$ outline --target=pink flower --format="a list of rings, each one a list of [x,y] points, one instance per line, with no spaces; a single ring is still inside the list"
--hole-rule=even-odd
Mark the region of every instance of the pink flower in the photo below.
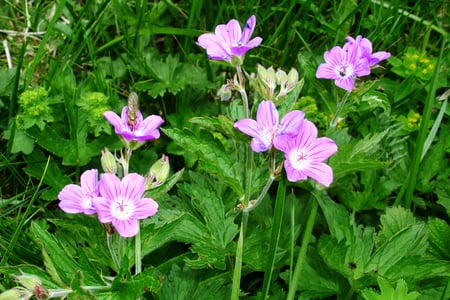
[[[285,153],[285,160],[284,165],[287,175],[289,181],[294,182],[301,180],[305,180],[309,177],[321,184],[327,187],[333,182],[333,170],[323,162],[337,151],[337,147],[334,141],[325,137],[317,138],[317,128],[313,123],[306,119],[301,122],[299,133],[295,138],[288,136],[281,136],[274,141],[275,147]]]
[[[235,56],[240,58],[249,50],[258,46],[262,41],[262,37],[256,37],[250,41],[250,38],[254,30],[256,23],[256,18],[253,14],[247,21],[242,32],[238,21],[234,19],[230,20],[227,24],[221,24],[216,27],[215,34],[211,33],[206,33],[199,36],[198,39],[197,44],[206,50],[209,58],[215,60],[220,60],[231,61],[232,57]]]
[[[298,132],[298,128],[304,117],[304,113],[298,110],[291,111],[285,115],[279,124],[279,115],[277,109],[272,101],[262,101],[259,105],[257,112],[256,121],[252,119],[243,119],[236,122],[234,127],[253,138],[250,144],[253,151],[258,152],[264,152],[271,148],[275,139],[282,135],[295,136]]]
[[[355,41],[351,36],[346,37],[347,42],[344,46],[344,49],[356,46],[358,49],[358,56],[362,58],[366,58],[370,66],[376,65],[381,61],[387,59],[392,55],[388,52],[383,51],[377,52],[372,54],[372,45],[371,41],[366,38],[364,38],[360,35],[358,35]]]
[[[94,214],[96,211],[92,204],[93,199],[99,195],[98,184],[98,171],[95,169],[85,171],[81,176],[80,181],[80,186],[74,184],[70,184],[66,185],[58,195],[59,202],[59,206],[64,212],[72,214],[79,213],[83,213],[89,215]]]
[[[320,64],[316,72],[316,77],[321,78],[335,80],[335,84],[339,87],[349,91],[353,90],[354,84],[354,78],[357,76],[365,76],[370,74],[370,67],[367,58],[361,58],[358,54],[358,48],[356,44],[354,45],[347,45],[346,49],[338,46],[334,47],[330,50],[325,52],[324,55],[325,63]]]
[[[126,175],[121,181],[115,174],[102,174],[99,186],[100,196],[94,199],[93,204],[97,211],[98,217],[101,223],[111,223],[122,237],[131,237],[137,234],[139,230],[139,225],[138,220],[147,218],[156,214],[158,209],[158,205],[152,198],[142,198],[145,191],[145,178],[138,174],[134,173]]]
[[[115,133],[123,137],[126,141],[135,140],[139,142],[155,139],[159,138],[160,134],[158,128],[164,121],[160,116],[156,115],[151,115],[144,119],[140,111],[138,109],[136,112],[136,120],[132,123],[130,123],[128,115],[128,106],[126,106],[122,109],[121,118],[115,113],[111,111],[104,112],[104,117],[113,125],[115,129]]]

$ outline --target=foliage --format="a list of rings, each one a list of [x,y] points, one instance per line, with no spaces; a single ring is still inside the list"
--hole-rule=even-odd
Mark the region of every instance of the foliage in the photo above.
[[[449,68],[447,4],[443,2],[323,1],[240,2],[212,1],[43,1],[7,1],[1,7],[0,29],[4,51],[0,57],[0,193],[0,292],[24,288],[17,276],[35,279],[53,298],[90,299],[230,299],[236,260],[242,258],[240,298],[257,300],[266,294],[270,299],[285,299],[295,283],[297,299],[446,299],[450,297],[450,197],[448,79]],[[261,46],[247,53],[243,67],[248,87],[257,89],[248,93],[253,117],[264,94],[256,78],[263,67],[275,74],[276,70],[298,70],[300,80],[290,93],[277,99],[281,117],[292,109],[304,110],[306,117],[317,125],[321,135],[335,140],[339,150],[328,162],[334,172],[333,184],[316,198],[317,186],[310,180],[286,184],[286,200],[277,194],[285,174],[279,174],[250,215],[243,214],[242,199],[256,200],[270,177],[270,162],[283,160],[279,154],[259,153],[251,156],[252,167],[248,169],[249,138],[233,128],[234,122],[244,117],[241,94],[233,91],[224,102],[216,91],[235,80],[233,68],[221,61],[211,61],[195,42],[198,36],[235,17],[241,24],[253,13],[257,19],[255,34],[264,38]],[[117,266],[110,254],[106,231],[94,216],[64,214],[58,207],[58,194],[68,183],[76,183],[84,170],[100,167],[101,152],[106,146],[118,157],[122,144],[102,114],[109,110],[119,113],[130,91],[139,93],[139,105],[144,115],[156,114],[164,117],[161,138],[137,149],[129,168],[144,175],[163,153],[170,157],[170,174],[165,183],[146,193],[160,204],[157,216],[141,221],[142,271],[137,275],[133,240],[113,237],[111,243],[121,259]],[[369,76],[358,79],[355,88],[341,108],[345,93],[329,81],[315,78],[316,69],[323,60],[323,52],[357,34],[370,38],[375,49],[390,51],[393,55]],[[319,206],[300,277],[293,283],[295,265],[314,203]],[[241,231],[244,223],[243,255],[239,257]]]

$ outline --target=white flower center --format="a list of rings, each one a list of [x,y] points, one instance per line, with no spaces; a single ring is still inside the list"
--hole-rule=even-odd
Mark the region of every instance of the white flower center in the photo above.
[[[128,200],[121,197],[119,197],[112,202],[110,207],[112,216],[120,220],[128,220],[133,213],[134,211],[134,207],[133,203]]]
[[[298,149],[290,152],[289,157],[290,162],[293,167],[297,170],[303,170],[307,168],[310,164],[310,157],[309,159],[308,154],[305,150],[301,149]]]
[[[340,77],[345,78],[349,77],[353,75],[353,67],[350,65],[341,65],[337,68],[337,72]]]
[[[92,208],[92,200],[94,196],[94,193],[90,192],[92,193],[89,193],[85,194],[81,203],[81,206],[84,208],[82,209],[87,209]]]

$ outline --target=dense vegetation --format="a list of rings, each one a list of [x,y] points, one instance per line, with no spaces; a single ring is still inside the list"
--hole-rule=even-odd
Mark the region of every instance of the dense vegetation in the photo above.
[[[88,299],[294,299],[450,299],[450,133],[448,100],[450,55],[448,50],[449,8],[445,1],[212,1],[74,1],[5,1],[0,7],[0,34],[3,44],[0,53],[0,217],[0,299],[55,298]],[[147,174],[154,163],[158,176],[144,195],[157,201],[158,213],[140,222],[140,233],[132,238],[124,238],[93,215],[65,213],[59,206],[58,194],[69,184],[80,184],[80,175],[93,168],[105,173],[105,147],[118,158],[127,156],[123,142],[103,115],[107,110],[120,114],[132,90],[138,95],[139,110],[145,116],[162,116],[161,135],[135,149],[127,167],[130,173]],[[262,100],[275,100],[281,117],[293,110],[300,110],[318,127],[318,136],[334,140],[339,150],[326,162],[333,169],[333,183],[327,188],[310,179],[293,182],[286,179],[286,172],[277,168],[285,159],[280,151],[253,153],[249,137],[232,126],[246,116],[242,92],[222,88],[234,80],[245,87],[253,119]],[[324,52],[346,43],[346,37],[361,35],[372,42],[373,51],[388,51],[392,56],[371,69],[371,74],[357,79],[350,93],[336,86],[332,80],[316,78],[316,70],[324,61]],[[242,68],[245,81],[235,76],[237,69],[224,60],[211,60],[196,42],[199,36],[234,18],[243,26],[251,15],[257,16],[253,37],[260,36],[263,43],[247,52]],[[261,72],[296,69],[300,78],[284,97],[266,99]],[[170,172],[166,177],[164,167],[165,155],[169,158]],[[256,199],[259,206],[248,209]]]

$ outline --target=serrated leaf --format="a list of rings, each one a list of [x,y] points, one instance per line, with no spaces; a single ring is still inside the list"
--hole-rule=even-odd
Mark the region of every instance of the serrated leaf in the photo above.
[[[51,275],[56,282],[64,284],[66,286],[70,286],[71,278],[77,271],[81,269],[79,265],[73,260],[68,252],[48,233],[41,228],[37,222],[33,222],[30,229],[35,238],[36,241],[42,248],[44,256],[44,263],[48,272],[49,270]]]
[[[426,279],[430,279],[432,280],[442,276],[450,277],[450,261],[446,261],[422,256],[409,256],[402,259],[389,269],[385,276],[387,278],[392,280],[396,280],[402,278],[410,282],[417,282],[422,281]]]
[[[385,214],[380,217],[381,229],[378,234],[379,242],[382,243],[386,240],[390,238],[398,232],[403,229],[409,226],[416,224],[416,221],[411,211],[406,209],[402,207],[390,207],[392,208],[387,208]]]
[[[376,250],[366,267],[367,272],[377,270],[380,275],[384,275],[398,262],[405,257],[409,256],[422,255],[426,250],[428,245],[427,240],[427,231],[424,223],[409,225],[397,232],[380,245],[378,245]]]
[[[434,250],[440,255],[442,259],[450,260],[450,227],[444,220],[433,218],[428,220],[429,238],[430,243]]]
[[[399,279],[395,289],[391,286],[387,280],[379,276],[377,279],[380,289],[381,293],[379,294],[371,289],[364,289],[361,294],[367,300],[413,300],[420,296],[420,293],[414,292],[408,293],[408,289],[406,283],[403,279]]]
[[[232,161],[227,153],[216,144],[213,144],[198,137],[192,132],[187,129],[183,130],[175,128],[164,128],[166,129],[161,129],[164,133],[181,146],[195,153],[211,167],[210,170],[215,171],[214,174],[229,185],[234,191],[240,195],[242,195],[244,191],[240,179],[236,173],[235,168],[235,162]]]

